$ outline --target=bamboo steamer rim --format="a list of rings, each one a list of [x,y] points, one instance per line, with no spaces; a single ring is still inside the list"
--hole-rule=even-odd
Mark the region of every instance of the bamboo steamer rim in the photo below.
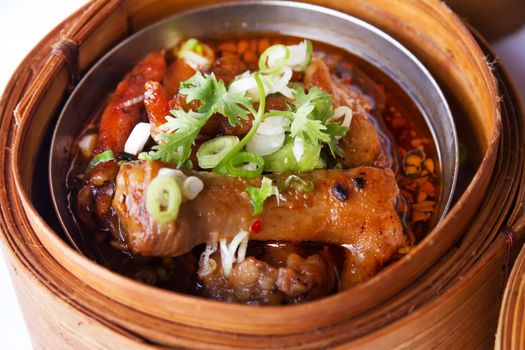
[[[155,293],[159,298],[168,301],[168,304],[176,303],[179,307],[183,304],[187,304],[188,308],[180,313],[195,312],[195,303],[200,304],[199,308],[214,312],[227,312],[231,313],[242,312],[251,313],[252,307],[237,305],[226,305],[189,296],[179,295],[145,286],[111,272],[80,256],[62,241],[41,218],[31,203],[20,175],[20,168],[16,160],[11,159],[15,172],[15,185],[27,214],[27,221],[36,220],[30,224],[42,230],[37,230],[39,238],[45,247],[49,249],[52,257],[56,257],[69,271],[74,270],[79,267],[86,273],[92,274],[94,278],[99,278],[113,286],[121,286],[115,293],[133,290],[136,295],[148,296]],[[284,309],[280,307],[270,307],[258,310],[265,314],[263,325],[275,324],[273,323],[281,318],[276,314],[284,312],[291,314],[290,318],[301,317],[310,311],[319,316],[317,310],[330,304],[335,306],[335,310],[328,310],[327,313],[338,312],[336,305],[348,297],[346,292],[331,297],[297,306],[289,306]],[[425,243],[425,250],[436,244],[434,240],[438,238],[436,228],[404,261],[413,261],[420,256]],[[354,289],[352,294],[358,294],[365,295],[370,286],[388,278],[379,273],[374,279]],[[481,78],[494,100],[496,96],[495,87],[490,83],[492,79],[487,67],[483,66],[483,74]],[[488,144],[490,155],[496,152],[499,130],[499,124],[497,124],[492,133],[492,141]],[[439,227],[446,226],[452,216],[460,215],[460,208],[454,207],[447,218]],[[491,161],[486,156],[481,165],[478,174],[491,168]],[[19,129],[24,129],[30,121],[28,117],[20,121]],[[479,176],[475,176],[467,192],[473,191]],[[143,307],[142,300],[136,300],[136,304],[130,303],[131,306],[139,309]],[[248,316],[246,319],[236,320],[238,322],[249,322],[260,321]],[[22,144],[21,134],[17,133],[15,141],[16,146]],[[445,8],[444,4],[432,1],[428,3]],[[216,325],[218,329],[225,329],[223,325],[217,320]],[[182,318],[178,321],[191,323],[195,321]],[[499,116],[494,105],[492,112]],[[156,316],[166,319],[166,314]],[[343,310],[339,313],[346,314],[349,310]],[[326,319],[333,320],[333,313]],[[399,264],[388,268],[392,270],[396,268]],[[325,321],[319,321],[322,317],[318,318],[318,325]],[[105,2],[99,1],[91,4],[99,4]],[[456,17],[452,17],[453,21],[458,21]],[[155,309],[146,311],[155,313]],[[474,42],[469,33],[468,38]],[[126,302],[133,301],[127,298]],[[479,51],[479,57],[483,56]],[[83,9],[87,10],[88,6]]]

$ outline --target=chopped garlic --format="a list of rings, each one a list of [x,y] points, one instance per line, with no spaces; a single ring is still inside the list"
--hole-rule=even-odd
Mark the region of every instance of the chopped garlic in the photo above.
[[[186,199],[191,200],[195,199],[202,190],[203,190],[204,186],[203,182],[198,177],[194,176],[189,176],[191,177],[186,178],[183,183],[182,186],[182,191],[183,195]]]
[[[90,158],[95,145],[97,139],[97,135],[95,134],[89,134],[84,136],[83,136],[81,140],[78,142],[78,146],[81,150],[82,154],[85,158]]]
[[[182,56],[185,60],[187,64],[196,70],[209,66],[210,63],[207,58],[196,53],[192,51],[183,51]]]
[[[191,200],[195,199],[198,195],[204,188],[204,184],[201,179],[195,176],[186,176],[181,170],[168,168],[161,168],[158,173],[158,176],[169,176],[174,177],[177,183],[181,189],[184,200]]]
[[[128,138],[125,144],[124,151],[130,154],[137,155],[142,151],[150,136],[151,127],[149,123],[139,122],[134,128]]]
[[[158,173],[158,176],[169,176],[174,177],[178,185],[179,185],[182,189],[184,181],[188,178],[187,177],[181,170],[169,168],[161,168]]]

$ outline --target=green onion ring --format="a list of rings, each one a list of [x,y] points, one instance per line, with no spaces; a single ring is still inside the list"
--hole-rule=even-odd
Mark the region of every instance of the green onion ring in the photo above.
[[[309,40],[306,41],[307,49],[307,55],[304,66],[303,65],[302,70],[305,70],[310,64],[312,59],[313,53],[313,46],[311,41]]]
[[[146,198],[146,207],[149,214],[156,222],[164,224],[174,223],[177,218],[182,200],[181,190],[174,177],[170,176],[157,176],[152,180],[147,189]]]
[[[260,99],[258,111],[255,117],[253,122],[252,127],[249,132],[245,135],[241,141],[232,148],[230,150],[228,153],[213,169],[214,172],[219,172],[221,168],[225,166],[235,154],[239,153],[246,145],[253,136],[262,122],[266,104],[266,98],[264,88],[259,76],[258,73],[254,73],[254,78],[257,84],[259,91]]]
[[[115,160],[113,151],[111,150],[107,150],[95,156],[90,162],[87,168],[87,170],[94,168],[96,166],[101,163]]]
[[[214,139],[208,141],[202,144],[199,148],[196,155],[198,160],[199,167],[203,169],[209,169],[215,167],[228,153],[235,145],[239,143],[239,138],[235,136],[221,136]]]
[[[254,178],[258,176],[263,172],[264,166],[264,161],[262,157],[256,154],[248,152],[240,152],[230,159],[230,160],[226,165],[226,169],[227,173],[233,176],[237,176],[247,178]],[[239,166],[249,163],[253,163],[258,167],[254,170],[250,170],[244,169]]]
[[[290,57],[290,49],[286,46],[278,44],[280,45],[274,45],[266,49],[261,55],[259,61],[259,68],[261,73],[266,74],[272,74],[276,73],[281,70],[281,69],[286,63]],[[272,68],[268,67],[267,62],[268,58],[272,53],[278,50],[285,50],[285,55],[282,59],[278,61],[276,66]]]
[[[182,45],[181,50],[182,51],[194,51],[195,47],[200,44],[198,40],[195,38],[190,38]]]

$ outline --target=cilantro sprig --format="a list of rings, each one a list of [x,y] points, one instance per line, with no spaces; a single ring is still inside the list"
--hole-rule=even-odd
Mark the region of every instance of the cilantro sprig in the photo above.
[[[228,118],[229,123],[233,126],[240,125],[240,119],[248,120],[248,113],[256,114],[255,113],[249,98],[240,93],[229,92],[226,88],[223,80],[217,80],[214,74],[203,76],[201,72],[197,72],[192,78],[181,83],[180,93],[187,96],[186,101],[189,103],[195,100],[199,100],[201,104],[198,112],[210,115],[218,113]]]
[[[214,114],[223,115],[232,126],[237,126],[251,114],[254,118],[251,128],[238,144],[233,147],[215,167],[214,171],[221,172],[225,166],[237,153],[241,152],[257,131],[257,129],[264,119],[276,115],[283,116],[289,119],[289,125],[285,127],[286,139],[281,149],[265,157],[265,162],[270,162],[264,170],[280,169],[284,171],[302,171],[296,169],[311,169],[325,166],[320,151],[322,147],[328,147],[333,158],[345,155],[337,142],[347,133],[348,128],[329,120],[334,116],[333,97],[328,93],[314,86],[307,93],[303,87],[292,89],[286,85],[287,90],[292,91],[293,100],[289,100],[288,109],[284,111],[265,113],[266,89],[263,85],[262,76],[256,72],[249,76],[256,82],[258,100],[244,90],[231,85],[228,89],[222,80],[218,80],[213,73],[208,75],[197,72],[193,77],[181,83],[179,92],[186,97],[187,104],[197,100],[199,107],[197,111],[179,109],[171,110],[171,116],[166,116],[166,123],[160,127],[161,134],[157,138],[160,144],[153,146],[150,152],[141,154],[140,159],[159,160],[168,163],[174,163],[179,167],[187,165],[196,139],[202,129]],[[257,112],[253,103],[260,100]],[[289,164],[297,164],[296,168]]]
[[[342,149],[338,145],[338,138],[345,135],[348,129],[338,124],[326,124],[327,120],[332,116],[334,112],[332,107],[333,99],[331,95],[314,86],[306,94],[304,89],[300,87],[294,90],[294,95],[296,102],[292,108],[294,113],[291,117],[290,136],[295,137],[300,137],[303,141],[307,142],[312,146],[317,146],[324,143],[327,144],[331,152],[332,156],[344,156]]]
[[[216,112],[226,117],[231,125],[235,126],[240,124],[240,119],[248,119],[248,113],[256,114],[248,97],[242,94],[229,92],[226,88],[222,80],[217,80],[214,74],[204,76],[201,72],[197,72],[193,77],[181,83],[179,92],[186,96],[187,103],[197,100],[201,103],[198,111],[185,111],[181,109],[171,110],[170,112],[173,116],[166,116],[167,122],[160,127],[163,133],[159,135],[160,144],[153,146],[150,152],[141,154],[141,159],[158,160],[169,163],[176,163],[179,168],[189,160],[192,146],[201,129]]]

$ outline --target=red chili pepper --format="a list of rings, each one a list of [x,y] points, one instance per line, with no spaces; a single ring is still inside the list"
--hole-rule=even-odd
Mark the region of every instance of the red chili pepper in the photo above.
[[[253,233],[258,233],[262,231],[263,227],[261,220],[258,219],[254,221],[250,228],[250,231]]]

